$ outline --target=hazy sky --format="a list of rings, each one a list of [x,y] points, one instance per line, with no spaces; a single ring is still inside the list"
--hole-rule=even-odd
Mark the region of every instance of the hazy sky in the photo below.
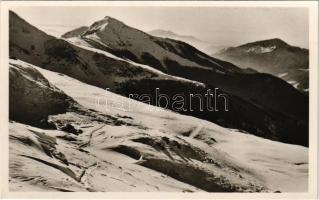
[[[216,45],[234,46],[263,39],[280,38],[291,44],[303,47],[308,48],[308,12],[307,8],[236,8],[196,7],[194,8],[180,7],[106,7],[16,7],[10,8],[27,21],[50,34],[58,35],[74,28],[85,25],[89,26],[95,21],[101,19],[106,16],[110,16],[119,19],[128,25],[144,31],[148,31],[158,29],[170,30],[176,33],[184,35],[191,35],[203,40],[211,42]]]

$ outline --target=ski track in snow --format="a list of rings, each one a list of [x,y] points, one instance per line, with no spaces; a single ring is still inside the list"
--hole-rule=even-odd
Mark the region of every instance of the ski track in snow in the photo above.
[[[202,129],[202,125],[201,124],[197,126],[191,133],[189,137],[192,138],[196,137],[201,130]]]

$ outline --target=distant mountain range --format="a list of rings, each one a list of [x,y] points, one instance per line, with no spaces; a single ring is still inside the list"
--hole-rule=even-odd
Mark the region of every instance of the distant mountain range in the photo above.
[[[237,47],[233,47],[227,48],[211,55],[213,56],[229,62],[233,63],[242,68],[250,68],[264,73],[268,73],[278,77],[286,81],[302,92],[308,93],[309,89],[309,50],[293,46],[290,45],[280,39],[270,39],[268,40],[258,41],[242,45]]]
[[[187,36],[178,34],[168,30],[157,29],[155,30],[149,31],[148,34],[159,37],[165,38],[169,38],[182,41],[187,43],[193,46],[207,54],[210,54],[215,53],[227,47],[226,46],[216,45],[215,45],[210,42],[201,40],[193,36]]]
[[[199,102],[195,103],[196,110],[191,112],[187,111],[181,111],[182,114],[190,115],[211,121],[226,127],[237,128],[262,137],[289,143],[308,146],[308,97],[298,91],[290,85],[278,78],[267,74],[253,73],[249,70],[242,69],[230,63],[208,56],[187,43],[172,39],[156,37],[131,27],[111,17],[106,17],[94,23],[85,31],[77,31],[78,36],[65,39],[57,39],[39,30],[22,19],[14,13],[10,11],[10,58],[20,59],[40,67],[71,76],[83,82],[103,88],[109,88],[114,92],[126,96],[131,93],[146,94],[154,94],[156,88],[160,88],[162,92],[172,97],[176,94],[199,94],[204,95],[208,88],[218,88],[229,97],[229,111],[212,112],[199,110]],[[73,31],[67,35],[76,36]]]
[[[153,36],[164,38],[168,38],[185,42],[195,47],[201,51],[207,54],[210,54],[215,53],[227,47],[226,46],[216,45],[215,45],[209,42],[201,40],[193,36],[187,36],[178,34],[168,30],[157,29],[147,32],[147,33]],[[75,36],[80,35],[90,28],[86,26],[82,26],[82,27],[77,28],[70,31],[62,35],[61,37],[66,38],[70,38]]]

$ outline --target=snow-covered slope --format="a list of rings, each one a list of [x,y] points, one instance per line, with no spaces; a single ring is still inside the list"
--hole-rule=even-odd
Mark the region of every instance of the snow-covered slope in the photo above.
[[[34,66],[18,60],[10,61],[23,69],[32,69],[39,72],[53,85],[75,100],[81,105],[78,109],[56,115],[49,116],[49,120],[54,123],[59,130],[46,130],[10,121],[10,191],[135,191],[164,191],[197,192],[201,191],[220,192],[234,191],[241,192],[303,192],[307,190],[308,166],[308,148],[276,142],[245,134],[237,130],[227,129],[212,123],[189,116],[185,116],[128,99],[110,92],[106,93],[103,89],[86,84],[70,77]],[[134,105],[128,110],[118,106],[119,101],[124,105]],[[70,129],[62,128],[67,124]]]
[[[75,29],[65,33],[62,35],[60,36],[63,38],[70,38],[75,37],[86,31],[88,28],[87,26],[83,26],[79,27]]]

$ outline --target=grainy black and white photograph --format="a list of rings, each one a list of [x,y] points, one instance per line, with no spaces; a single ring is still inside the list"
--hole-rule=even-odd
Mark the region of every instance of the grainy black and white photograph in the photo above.
[[[8,85],[9,89],[8,184],[9,192],[167,192],[190,193],[308,193],[310,185],[309,179],[310,145],[310,134],[317,134],[316,130],[311,133],[309,125],[310,87],[310,25],[309,8],[305,6],[259,6],[255,7],[235,6],[154,6],[140,4],[133,6],[117,6],[113,4],[100,6],[50,5],[10,6],[7,11],[8,19]]]

